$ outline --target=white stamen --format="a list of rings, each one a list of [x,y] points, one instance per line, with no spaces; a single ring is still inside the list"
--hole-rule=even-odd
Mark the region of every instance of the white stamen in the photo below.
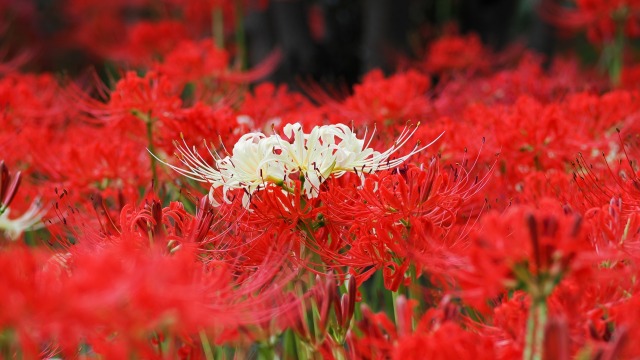
[[[209,165],[200,155],[195,147],[189,148],[183,138],[183,145],[176,143],[179,160],[185,165],[185,169],[160,161],[179,173],[193,180],[207,182],[212,185],[210,198],[214,207],[219,205],[213,198],[213,189],[223,186],[223,200],[230,202],[227,192],[234,189],[244,189],[243,203],[246,207],[250,206],[250,198],[254,192],[264,189],[268,183],[278,184],[288,191],[293,187],[293,179],[304,179],[303,192],[309,198],[317,197],[321,183],[332,175],[339,177],[348,172],[355,172],[362,179],[365,174],[393,168],[401,164],[411,156],[427,148],[440,138],[442,134],[425,146],[420,147],[416,146],[409,154],[393,159],[389,159],[403,147],[417,131],[417,125],[413,129],[405,128],[391,147],[382,153],[374,150],[369,146],[376,131],[375,127],[365,144],[366,134],[363,139],[358,139],[352,129],[343,124],[315,126],[309,134],[303,133],[300,123],[286,125],[283,130],[286,139],[277,134],[269,136],[259,132],[244,134],[234,146],[232,154],[221,159],[218,153],[206,147],[214,161],[214,165]]]

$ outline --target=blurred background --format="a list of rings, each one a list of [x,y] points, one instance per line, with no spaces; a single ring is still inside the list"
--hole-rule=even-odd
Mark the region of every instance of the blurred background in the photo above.
[[[18,68],[31,71],[46,71],[75,75],[92,68],[102,76],[114,69],[144,69],[150,59],[160,60],[184,41],[213,40],[216,47],[225,51],[236,70],[258,69],[255,78],[298,87],[301,80],[352,86],[370,69],[380,68],[387,74],[400,69],[433,62],[430,50],[434,40],[449,36],[459,36],[448,44],[449,58],[443,59],[450,65],[463,60],[460,56],[473,56],[474,47],[489,49],[496,56],[492,61],[506,60],[525,49],[533,50],[548,61],[554,53],[572,50],[586,63],[609,62],[603,67],[611,69],[622,55],[616,55],[618,29],[622,27],[628,41],[638,33],[637,1],[556,0],[211,0],[28,0],[0,0],[0,64],[6,68]],[[604,59],[599,55],[607,44],[613,44]],[[484,60],[479,51],[475,63]]]

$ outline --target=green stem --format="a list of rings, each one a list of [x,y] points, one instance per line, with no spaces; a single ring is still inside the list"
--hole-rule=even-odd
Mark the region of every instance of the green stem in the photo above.
[[[284,359],[296,359],[305,360],[309,358],[309,351],[308,347],[302,339],[292,329],[288,329],[285,334],[284,343]]]
[[[530,309],[527,324],[527,331],[525,341],[525,348],[523,352],[523,360],[542,360],[543,351],[544,335],[547,319],[547,305],[546,298],[541,299],[534,299]]]
[[[171,346],[173,342],[173,337],[169,335],[171,333],[167,332],[167,335],[165,339],[159,345],[160,355],[166,355],[170,354],[171,350]]]
[[[408,270],[411,281],[408,287],[407,292],[407,297],[410,301],[412,299],[418,301],[418,308],[415,310],[419,312],[417,313],[422,313],[424,297],[420,295],[417,270],[415,265],[411,264]],[[412,329],[415,329],[417,325],[417,320],[414,318],[412,318]]]
[[[299,351],[296,336],[292,329],[288,329],[285,331],[283,343],[284,349],[284,354],[283,358],[286,359],[295,358],[299,357]]]
[[[624,25],[628,16],[626,8],[623,7],[619,9],[612,15],[616,24],[615,35],[612,43],[608,44],[608,64],[607,64],[611,85],[615,87],[619,86],[621,82],[621,77],[623,66],[623,62],[625,42]]]
[[[258,347],[257,360],[268,359],[277,359],[278,357],[275,351],[274,345],[271,339],[270,339],[263,343]]]
[[[299,230],[307,237],[311,254],[310,264],[313,265],[317,264],[322,265],[322,261],[317,251],[318,243],[315,237],[312,227],[305,221],[299,219],[297,226],[298,230]],[[300,258],[302,259],[306,256],[306,252],[307,246],[305,242],[302,242],[300,250]],[[312,281],[312,286],[313,284],[313,278]]]
[[[525,342],[525,347],[523,353],[523,360],[530,360],[532,357],[534,339],[535,327],[535,317],[536,319],[535,313],[534,306],[533,304],[529,310],[529,313],[527,322]]]
[[[227,353],[224,347],[223,346],[219,346],[215,348],[215,356],[212,358],[219,360],[224,360],[228,358]],[[238,358],[243,358],[241,357],[240,357]]]
[[[609,75],[612,86],[616,87],[620,85],[623,65],[624,45],[624,31],[622,30],[620,25],[618,25],[614,42],[612,45],[612,52],[609,67]]]
[[[155,149],[153,141],[153,120],[150,116],[146,120],[146,132],[148,144],[149,153],[150,161],[152,176],[152,184],[154,192],[157,188],[157,184],[158,180],[157,175],[157,163],[156,158],[151,154],[155,154]]]
[[[236,19],[236,27],[235,36],[237,51],[238,62],[241,70],[245,70],[247,68],[246,47],[246,38],[244,24],[244,14],[242,6],[242,1],[237,0],[235,1]]]
[[[343,347],[337,347],[333,350],[333,354],[336,360],[346,360],[347,358],[344,351]]]
[[[199,334],[206,360],[214,360],[214,357],[211,346],[209,342],[205,332],[203,330],[199,332]]]
[[[12,353],[13,334],[12,331],[8,329],[3,329],[5,330],[0,331],[0,355],[2,355],[2,358],[9,359],[16,355]]]
[[[536,321],[537,323],[537,327],[536,331],[537,335],[535,341],[536,339],[536,347],[539,351],[538,356],[539,359],[542,359],[544,346],[544,338],[546,327],[547,320],[548,316],[548,309],[546,299],[538,306],[537,317]]]
[[[398,291],[391,291],[393,313],[396,325],[397,326],[400,322],[397,306],[397,303]]]
[[[224,31],[223,12],[221,6],[218,6],[213,9],[212,14],[212,31],[216,46],[220,49],[224,49]]]

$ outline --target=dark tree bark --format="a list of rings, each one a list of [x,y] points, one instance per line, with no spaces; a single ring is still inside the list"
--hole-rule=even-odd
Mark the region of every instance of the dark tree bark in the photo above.
[[[553,26],[543,20],[537,12],[537,7],[541,1],[535,1],[531,14],[531,22],[527,42],[529,48],[541,54],[545,55],[545,66],[549,66],[549,61],[553,55],[556,44],[556,40]]]
[[[363,0],[361,4],[364,16],[363,20],[362,59],[362,65],[361,70],[363,73],[376,68],[382,69],[387,73],[393,71],[393,65],[398,54],[408,52],[408,46],[407,35],[409,20],[410,0]]]
[[[511,39],[510,39],[513,22],[515,20],[519,2],[518,0],[465,0],[461,2],[460,25],[463,32],[473,31],[478,33],[484,43],[490,45],[494,50],[499,50],[505,47]]]
[[[311,36],[307,16],[307,4],[301,0],[289,0],[285,1],[272,1],[270,4],[273,15],[273,24],[277,40],[283,51],[283,60],[278,72],[279,78],[295,87],[295,81],[300,78],[315,75],[318,70],[317,56],[318,54],[317,47]]]
[[[273,50],[276,45],[276,41],[271,24],[269,10],[257,10],[251,9],[245,16],[244,23],[247,42],[247,58],[249,67],[254,67],[261,63]]]

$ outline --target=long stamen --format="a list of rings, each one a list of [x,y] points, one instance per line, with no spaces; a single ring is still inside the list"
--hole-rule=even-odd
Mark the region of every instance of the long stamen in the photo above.
[[[180,174],[193,180],[211,183],[213,187],[223,186],[225,195],[229,190],[242,189],[245,193],[244,198],[251,197],[254,192],[264,190],[267,182],[282,178],[281,186],[285,186],[288,178],[306,178],[305,192],[308,197],[314,197],[318,195],[320,185],[331,175],[338,177],[353,171],[361,177],[376,171],[389,169],[399,166],[410,157],[432,145],[442,137],[443,133],[429,143],[423,146],[418,142],[408,154],[394,159],[390,158],[395,154],[415,135],[419,125],[405,127],[392,146],[383,152],[378,152],[369,147],[376,132],[375,126],[369,135],[367,130],[363,139],[357,138],[352,129],[342,125],[327,125],[315,128],[308,134],[304,133],[299,123],[285,126],[285,132],[290,134],[288,142],[276,134],[268,136],[261,133],[252,133],[242,136],[234,148],[234,153],[222,159],[218,152],[205,145],[214,162],[213,166],[208,164],[200,154],[195,146],[188,146],[183,137],[182,143],[174,142],[177,156],[184,168],[165,162],[152,153],[155,158]],[[271,146],[272,151],[264,151]],[[309,172],[315,172],[312,177]]]

